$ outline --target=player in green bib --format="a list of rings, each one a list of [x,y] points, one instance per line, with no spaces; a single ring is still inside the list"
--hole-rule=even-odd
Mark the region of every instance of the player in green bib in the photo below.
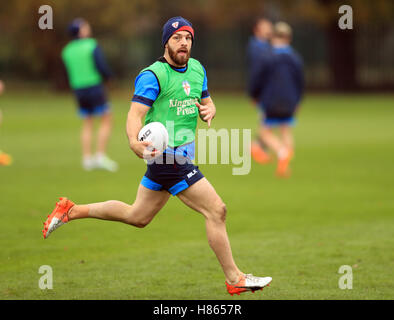
[[[59,226],[71,220],[89,217],[126,223],[141,228],[147,225],[168,201],[171,195],[175,196],[188,206],[204,216],[208,241],[224,272],[227,291],[232,295],[264,288],[272,281],[271,277],[257,277],[242,272],[235,264],[226,230],[226,207],[213,187],[193,163],[195,130],[199,117],[209,125],[216,114],[216,109],[207,89],[206,71],[197,60],[190,58],[191,49],[194,39],[194,31],[190,22],[181,17],[173,17],[163,27],[162,41],[164,46],[164,56],[137,75],[135,89],[127,121],[127,131],[130,147],[138,157],[143,158],[150,153],[159,160],[147,164],[147,170],[138,189],[135,202],[131,205],[115,200],[85,205],[78,205],[63,197],[45,223],[43,234],[45,239]],[[143,118],[146,123],[158,121],[164,124],[169,132],[169,146],[162,155],[146,150],[150,142],[138,141],[137,136],[143,125]],[[174,288],[182,284],[173,282]]]
[[[68,29],[70,35],[72,39],[63,49],[61,54],[64,65],[66,69],[70,86],[75,96],[79,106],[79,114],[83,120],[81,133],[82,155],[83,156],[82,163],[84,169],[89,171],[93,169],[105,169],[111,171],[116,171],[118,166],[116,162],[110,159],[106,154],[107,143],[111,134],[112,124],[112,115],[103,83],[104,81],[109,79],[112,75],[105,61],[104,56],[95,39],[91,38],[91,29],[89,23],[83,19],[79,18],[73,20]],[[100,121],[97,136],[97,146],[95,155],[91,150],[94,131],[94,117],[99,117]]]

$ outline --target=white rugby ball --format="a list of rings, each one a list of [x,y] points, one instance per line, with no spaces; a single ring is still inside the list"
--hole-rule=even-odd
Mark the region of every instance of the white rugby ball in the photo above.
[[[146,149],[150,151],[155,151],[155,150],[159,151],[159,155],[166,149],[168,145],[169,139],[168,131],[162,123],[158,122],[151,122],[143,127],[140,131],[138,135],[138,141],[147,141],[153,143]]]

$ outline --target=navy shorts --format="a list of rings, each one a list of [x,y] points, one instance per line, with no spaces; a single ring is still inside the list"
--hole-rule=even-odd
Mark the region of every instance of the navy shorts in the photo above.
[[[177,157],[171,154],[165,153],[152,161],[148,161],[147,170],[141,182],[142,185],[147,188],[155,191],[166,190],[174,196],[186,189],[204,177],[198,167],[193,164],[189,158],[177,156]]]
[[[102,115],[109,110],[109,105],[104,87],[102,85],[93,86],[88,88],[80,89],[74,91],[79,107],[79,113],[81,117],[94,116]]]
[[[295,116],[296,108],[297,104],[287,101],[286,102],[278,103],[270,105],[266,105],[262,104],[260,105],[263,116],[262,121],[263,124],[269,127],[274,127],[282,125],[294,126],[295,122]]]
[[[264,124],[269,127],[274,127],[282,125],[294,126],[295,122],[295,119],[292,115],[291,117],[283,118],[279,118],[267,117],[263,119],[263,124]]]

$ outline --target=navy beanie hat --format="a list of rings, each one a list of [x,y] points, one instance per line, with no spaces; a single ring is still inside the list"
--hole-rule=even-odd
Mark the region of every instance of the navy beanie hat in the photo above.
[[[69,24],[68,28],[68,32],[71,37],[77,37],[81,26],[85,21],[84,19],[80,18],[76,18]]]
[[[170,37],[176,32],[181,31],[187,31],[191,33],[192,37],[192,41],[194,41],[194,31],[190,22],[184,18],[179,16],[171,18],[164,24],[163,28],[162,39],[162,45],[164,46],[167,42]]]

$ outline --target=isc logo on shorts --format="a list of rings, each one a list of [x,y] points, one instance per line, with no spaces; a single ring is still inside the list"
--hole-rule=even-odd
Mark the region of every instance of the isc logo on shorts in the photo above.
[[[189,179],[197,173],[197,171],[195,168],[193,171],[187,174],[187,178]]]

